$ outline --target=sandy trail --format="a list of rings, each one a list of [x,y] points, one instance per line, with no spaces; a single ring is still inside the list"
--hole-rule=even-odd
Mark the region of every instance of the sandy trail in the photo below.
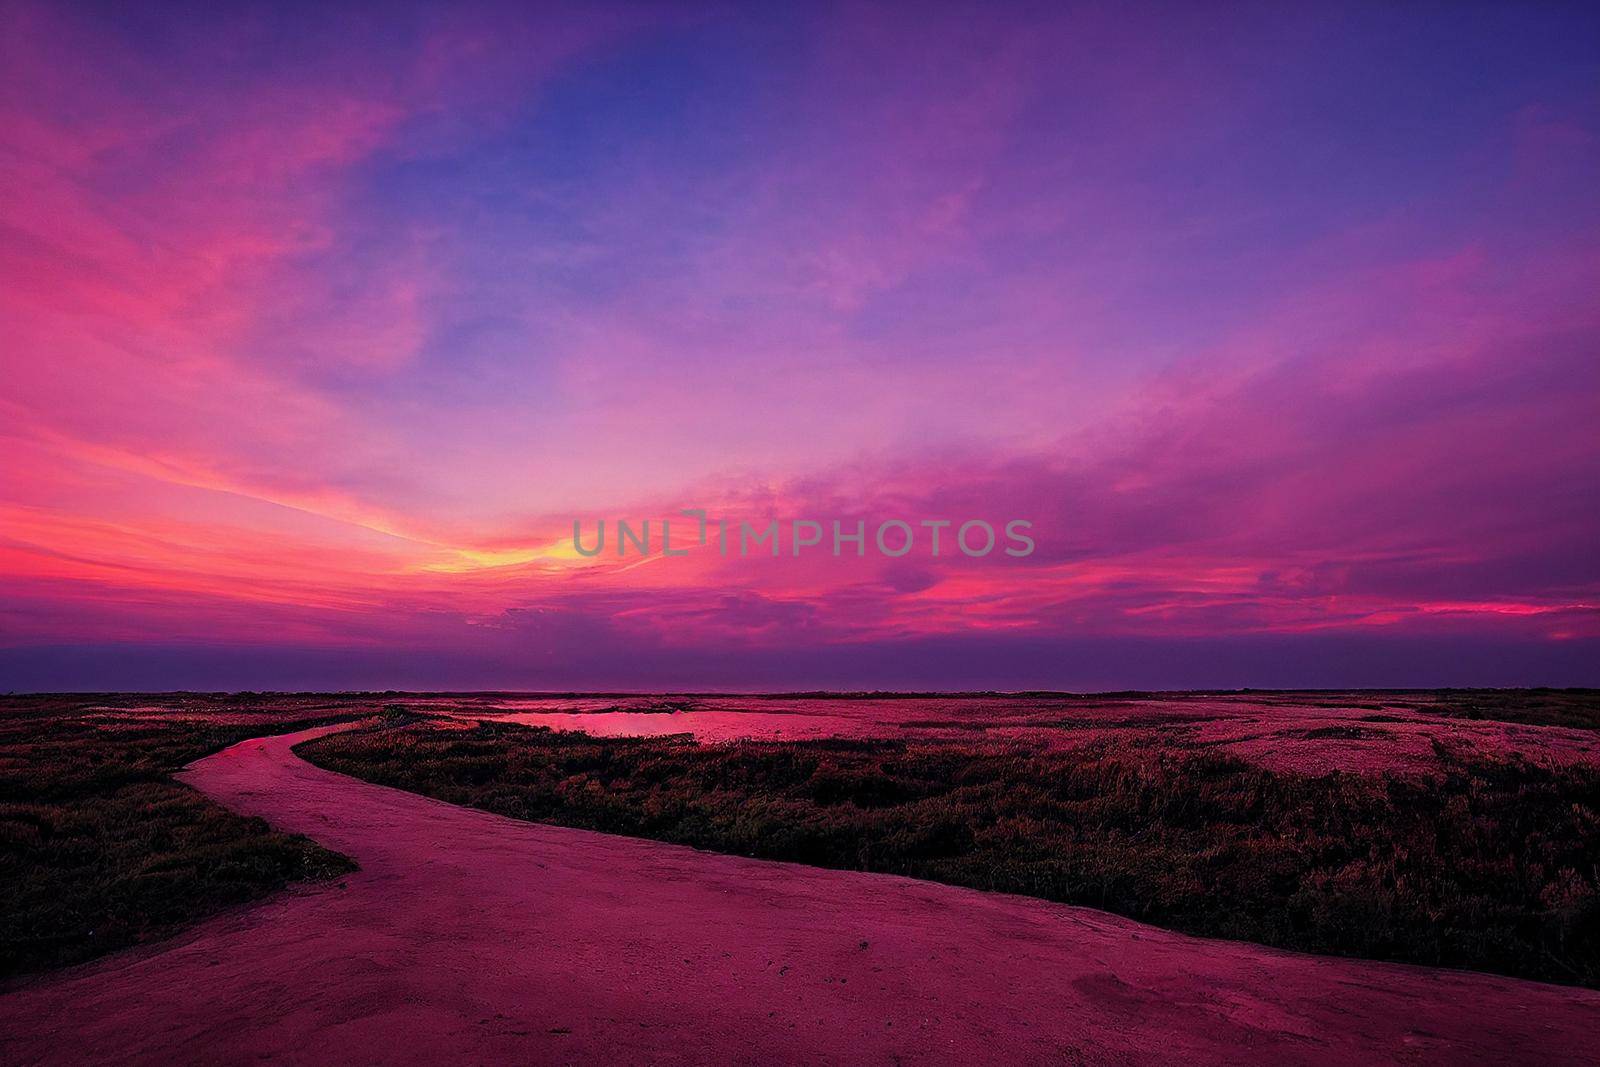
[[[329,729],[248,741],[192,765],[182,778],[232,808],[260,816],[356,858],[363,870],[338,884],[295,892],[204,924],[178,940],[58,974],[0,997],[0,1061],[8,1063],[820,1063],[1593,1063],[1600,1059],[1600,994],[1471,974],[1317,958],[1177,935],[1089,910],[920,882],[700,853],[686,848],[514,821],[347,778],[306,764],[290,748]]]

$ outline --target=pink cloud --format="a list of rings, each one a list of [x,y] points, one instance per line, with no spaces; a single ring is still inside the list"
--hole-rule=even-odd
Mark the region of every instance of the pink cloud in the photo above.
[[[1340,223],[1281,238],[1262,268],[1253,211],[1291,231],[1298,202],[1218,205],[1171,176],[1170,158],[1216,149],[1226,161],[1279,102],[1254,80],[1263,60],[1215,50],[1190,56],[1183,25],[1134,34],[1096,18],[1068,18],[1027,33],[933,16],[913,28],[863,10],[828,23],[704,173],[672,136],[588,139],[589,123],[634,119],[627,95],[600,93],[576,129],[540,127],[542,102],[656,58],[628,53],[653,22],[626,15],[503,25],[494,11],[409,24],[367,62],[351,61],[363,18],[324,29],[283,69],[258,60],[272,33],[252,19],[219,20],[164,73],[134,40],[87,16],[9,5],[0,71],[0,259],[4,373],[0,584],[10,645],[183,641],[454,649],[633,636],[665,649],[849,645],[950,638],[1462,633],[1547,641],[1597,637],[1596,516],[1600,243],[1589,213],[1542,214],[1591,159],[1597,141],[1581,107],[1522,105],[1475,149],[1508,165],[1472,186],[1485,218],[1457,222],[1397,199],[1344,204]],[[694,504],[734,519],[1030,518],[1040,547],[1029,559],[724,559],[703,549],[682,560],[573,562],[559,551],[573,518],[662,517]],[[590,164],[576,180],[540,168],[561,151]],[[500,218],[536,219],[502,240]],[[685,15],[674,29],[725,25]]]

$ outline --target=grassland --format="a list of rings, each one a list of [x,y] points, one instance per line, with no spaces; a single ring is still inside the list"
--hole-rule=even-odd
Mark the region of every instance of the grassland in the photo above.
[[[109,951],[161,938],[200,918],[258,899],[296,880],[332,877],[352,869],[349,861],[302,838],[272,831],[263,820],[240,817],[170,778],[170,774],[191,760],[244,739],[328,720],[333,711],[310,712],[299,706],[263,711],[247,700],[184,698],[169,703],[179,714],[130,710],[125,706],[147,698],[12,698],[0,705],[0,978],[83,961]]]
[[[1404,715],[1435,720],[1456,743],[1436,745],[1428,773],[1296,774],[1194,739],[1186,725],[1215,702],[1205,694],[1136,695],[1139,717],[1128,723],[1124,697],[896,697],[907,732],[941,706],[943,736],[697,745],[682,737],[604,740],[495,723],[480,726],[393,714],[371,729],[302,746],[307,758],[350,774],[506,815],[837,868],[891,872],[1099,907],[1175,929],[1328,953],[1464,967],[1600,987],[1600,770],[1572,754],[1544,765],[1461,746],[1463,720],[1558,727],[1589,732],[1600,726],[1600,695],[1590,691],[1435,691],[1410,694],[1252,694],[1264,723],[1282,719],[1299,731],[1305,707],[1347,709],[1315,731],[1318,746],[1398,746],[1403,736],[1368,738],[1366,730],[1405,729]],[[257,900],[294,881],[338,876],[350,863],[308,841],[234,814],[170,778],[184,763],[248,737],[369,714],[395,700],[472,715],[501,703],[497,695],[173,695],[0,698],[0,978],[47,969],[164,937],[224,908]],[[1052,748],[985,734],[984,724],[1015,717],[1095,739]],[[751,711],[796,706],[793,698],[750,698]],[[827,695],[828,704],[846,711],[875,696]],[[653,700],[641,706],[681,711],[693,702]],[[1557,751],[1525,732],[1525,750]],[[1173,715],[1152,717],[1148,703],[1173,706]]]
[[[394,715],[382,725],[301,746],[301,755],[333,770],[498,814],[826,867],[886,872],[1097,907],[1177,930],[1315,952],[1476,969],[1566,983],[1600,986],[1600,772],[1591,766],[1543,767],[1518,758],[1488,759],[1439,746],[1436,768],[1425,774],[1278,773],[1220,753],[1132,741],[1052,751],[997,742],[858,740],[701,745],[683,737],[603,739],[503,723],[467,727]]]

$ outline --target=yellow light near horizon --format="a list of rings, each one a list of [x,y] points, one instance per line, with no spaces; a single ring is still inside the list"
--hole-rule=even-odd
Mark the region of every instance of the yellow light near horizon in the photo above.
[[[577,553],[570,540],[559,540],[539,546],[492,550],[465,548],[449,548],[450,557],[421,565],[419,570],[435,573],[465,573],[538,563],[565,565],[585,564],[591,562]]]

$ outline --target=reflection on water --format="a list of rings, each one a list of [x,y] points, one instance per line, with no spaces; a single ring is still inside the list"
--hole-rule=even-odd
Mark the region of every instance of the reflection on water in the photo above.
[[[841,716],[826,715],[697,710],[657,713],[626,711],[589,713],[523,712],[492,715],[493,720],[582,732],[595,736],[612,737],[658,736],[687,733],[702,741],[724,741],[740,739],[775,740],[799,740],[863,736],[869,723]],[[491,718],[480,713],[472,717]]]

